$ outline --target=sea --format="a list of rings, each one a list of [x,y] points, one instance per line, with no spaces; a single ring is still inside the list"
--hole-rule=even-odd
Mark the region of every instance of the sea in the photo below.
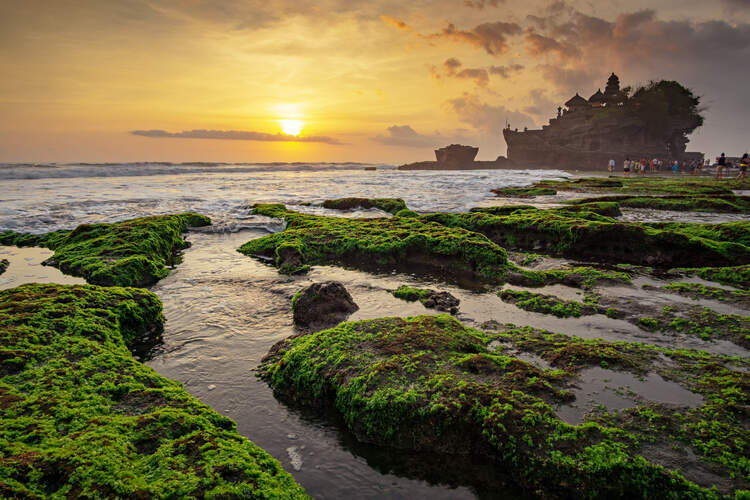
[[[111,222],[136,217],[192,210],[210,216],[217,231],[233,231],[264,226],[269,221],[251,214],[252,204],[273,202],[297,209],[304,203],[316,204],[326,199],[345,197],[402,197],[411,209],[422,212],[445,211],[464,211],[493,196],[492,188],[527,185],[539,180],[566,178],[571,174],[554,170],[400,171],[393,165],[349,163],[159,163],[0,164],[0,231],[9,230],[38,233],[59,229],[71,229],[82,223]],[[373,166],[375,171],[364,169]]]
[[[138,163],[76,164],[0,164],[0,229],[36,233],[73,228],[82,223],[111,222],[149,215],[193,211],[210,216],[214,225],[189,231],[185,237],[192,245],[183,252],[182,262],[151,289],[162,300],[166,320],[162,343],[150,352],[138,352],[137,358],[166,377],[179,381],[188,392],[237,423],[239,432],[278,459],[311,496],[318,499],[419,499],[525,498],[488,460],[388,449],[362,443],[348,432],[335,411],[323,414],[284,404],[257,375],[256,368],[273,344],[298,333],[292,321],[291,299],[298,290],[315,282],[334,280],[342,282],[360,308],[349,320],[361,320],[379,317],[436,314],[417,302],[410,303],[397,299],[389,292],[404,284],[449,292],[462,301],[457,317],[466,326],[477,327],[490,320],[503,324],[510,322],[584,337],[647,342],[659,345],[660,339],[626,322],[600,315],[583,318],[562,318],[524,311],[502,301],[494,290],[468,290],[424,276],[385,270],[377,274],[329,266],[315,266],[306,276],[281,276],[274,267],[236,252],[243,243],[284,229],[283,221],[251,214],[254,203],[283,203],[293,210],[350,217],[389,217],[379,210],[331,211],[315,206],[326,199],[345,197],[402,197],[409,208],[421,212],[458,212],[497,202],[491,189],[527,185],[542,179],[565,179],[574,174],[553,170],[401,171],[392,165],[347,163]],[[57,269],[40,264],[53,253],[42,248],[22,249],[0,246],[0,257],[11,261],[7,272],[0,276],[0,290],[29,282],[84,283],[83,279],[62,275]],[[668,338],[671,346],[737,354],[737,346],[728,342],[710,342],[686,335]],[[553,284],[540,292],[580,301],[580,290]],[[696,221],[731,221],[721,214],[698,214]],[[685,221],[686,213],[660,213],[658,217]],[[633,211],[629,217],[652,219],[653,213]],[[642,284],[663,285],[655,282],[641,283],[626,293],[639,293]],[[728,305],[717,302],[708,305],[720,311]],[[663,301],[683,300],[671,293]],[[575,413],[583,410],[560,408]],[[641,294],[632,300],[646,300]]]

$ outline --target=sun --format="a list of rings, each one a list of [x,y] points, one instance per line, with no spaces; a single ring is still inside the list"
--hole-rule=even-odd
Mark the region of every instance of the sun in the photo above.
[[[284,120],[279,120],[283,133],[287,135],[295,136],[299,135],[302,129],[304,124],[301,120],[283,119]]]

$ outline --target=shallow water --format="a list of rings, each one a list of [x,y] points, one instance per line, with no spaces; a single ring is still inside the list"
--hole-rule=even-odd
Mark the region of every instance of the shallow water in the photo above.
[[[71,285],[76,284],[86,284],[85,279],[66,275],[56,268],[49,266],[43,266],[41,263],[53,255],[53,251],[43,248],[33,247],[21,248],[9,246],[0,246],[0,259],[7,259],[10,263],[5,272],[0,275],[0,289],[13,288],[28,283],[54,283]]]
[[[609,410],[619,410],[635,407],[646,402],[654,402],[677,406],[695,407],[701,404],[703,397],[686,389],[674,382],[665,380],[655,372],[639,377],[627,372],[616,371],[600,367],[592,367],[581,371],[572,391],[576,398],[573,403],[559,406],[556,411],[557,416],[562,420],[574,425],[582,423],[586,414],[599,404]]]

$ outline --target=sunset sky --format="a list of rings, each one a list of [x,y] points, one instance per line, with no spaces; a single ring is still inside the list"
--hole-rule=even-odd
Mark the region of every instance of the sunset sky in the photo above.
[[[696,91],[706,108],[706,123],[693,137],[687,149],[738,156],[750,146],[750,0],[591,1],[481,0],[316,0],[224,0],[111,0],[0,0],[0,162],[85,161],[350,161],[398,163],[433,158],[432,149],[454,142],[480,146],[479,159],[492,159],[506,151],[500,130],[508,120],[513,127],[541,127],[576,90],[588,99],[614,70],[624,86],[642,84],[651,79],[675,79]]]

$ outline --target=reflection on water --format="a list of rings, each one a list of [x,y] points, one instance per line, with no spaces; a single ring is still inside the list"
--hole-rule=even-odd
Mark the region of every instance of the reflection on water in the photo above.
[[[5,272],[0,275],[0,289],[13,288],[28,283],[48,283],[69,284],[86,284],[85,279],[66,275],[56,268],[49,266],[43,266],[41,263],[53,255],[52,251],[44,248],[34,247],[21,248],[9,246],[0,246],[0,259],[7,259],[10,263]]]

